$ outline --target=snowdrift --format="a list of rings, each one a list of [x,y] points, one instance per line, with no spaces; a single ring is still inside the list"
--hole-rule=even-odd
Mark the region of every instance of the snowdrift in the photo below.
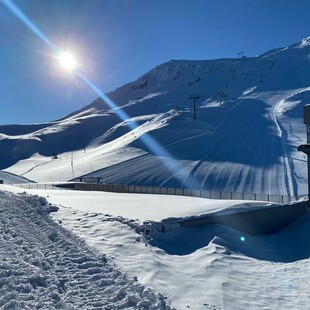
[[[5,302],[10,306],[17,304],[16,309],[27,309],[26,305],[36,305],[36,301],[41,299],[47,302],[52,310],[58,301],[75,304],[75,299],[91,308],[105,303],[107,309],[115,295],[122,291],[120,281],[124,280],[127,295],[122,300],[116,298],[117,306],[130,308],[128,301],[134,295],[138,303],[142,300],[135,288],[141,288],[144,300],[151,300],[155,303],[162,299],[144,286],[166,295],[172,306],[178,309],[236,309],[240,310],[273,309],[293,309],[304,310],[309,298],[308,283],[310,268],[310,247],[307,241],[310,236],[310,217],[308,211],[297,220],[280,230],[267,235],[251,235],[221,224],[215,224],[198,227],[182,227],[177,222],[213,214],[223,215],[244,214],[257,210],[272,210],[278,206],[257,203],[211,200],[187,197],[89,192],[72,192],[64,190],[26,190],[30,193],[44,196],[52,203],[57,205],[59,209],[51,214],[55,221],[78,235],[79,239],[50,220],[45,211],[46,200],[36,196],[1,194],[1,203],[5,202],[5,208],[1,208],[1,227],[4,238],[0,238],[2,252],[6,259],[1,261],[8,268],[10,261],[17,260],[14,269],[21,273],[5,276],[0,280],[9,285],[12,295],[6,296]],[[21,289],[27,284],[32,272],[42,277],[30,282],[30,293],[22,294]],[[46,259],[52,268],[42,271],[39,263],[29,264],[32,260],[41,262],[44,266]],[[56,285],[32,288],[32,283],[44,283],[42,278],[49,284]],[[118,281],[114,277],[114,269],[112,262],[124,271],[117,271]],[[1,185],[1,189],[19,192],[18,188]],[[73,293],[73,282],[60,282],[62,278],[75,280]],[[55,299],[49,299],[49,293],[52,288]],[[106,302],[106,291],[113,296]],[[253,226],[261,226],[260,221],[253,221]],[[83,294],[90,284],[91,293]],[[98,288],[96,279],[105,285]],[[24,256],[23,245],[26,245],[27,257]],[[57,253],[52,256],[46,247]],[[27,259],[24,270],[21,262]],[[97,270],[98,274],[90,274],[91,270]],[[25,295],[33,297],[25,302]],[[17,287],[9,283],[22,283]],[[96,264],[96,269],[88,263]],[[158,305],[157,309],[166,309]],[[17,301],[12,301],[13,294]],[[61,291],[64,285],[66,292]],[[83,259],[79,259],[81,252]],[[84,262],[84,258],[90,261]]]

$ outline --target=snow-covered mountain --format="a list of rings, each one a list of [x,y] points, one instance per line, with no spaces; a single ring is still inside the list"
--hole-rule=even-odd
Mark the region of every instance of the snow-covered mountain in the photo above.
[[[87,106],[59,120],[46,124],[0,126],[0,168],[36,181],[63,181],[86,175],[100,177],[106,182],[166,186],[198,187],[213,190],[272,193],[293,195],[306,193],[306,163],[304,155],[297,152],[296,147],[305,141],[305,130],[302,120],[302,107],[310,101],[310,37],[289,47],[272,50],[260,56],[200,61],[175,60],[158,66],[138,79],[106,95],[118,107],[113,109],[100,97]],[[189,100],[190,95],[198,95],[196,102],[196,119],[194,119],[193,100]],[[56,153],[58,159],[51,159]]]

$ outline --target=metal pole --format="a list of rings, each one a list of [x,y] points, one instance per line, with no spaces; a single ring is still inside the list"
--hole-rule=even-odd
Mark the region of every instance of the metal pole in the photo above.
[[[300,145],[298,148],[298,151],[300,151],[306,154],[307,155],[307,159],[308,177],[308,197],[310,202],[310,106],[309,104],[304,106],[304,124],[306,125],[307,131],[307,144]]]
[[[307,138],[307,143],[309,146],[310,142],[310,105],[305,105],[304,108],[304,122],[306,126]],[[307,151],[307,159],[308,177],[308,195],[310,201],[310,155]]]
[[[308,152],[307,157],[307,161],[308,177],[308,198],[310,201],[310,157]],[[310,137],[310,133],[309,132],[310,127],[308,124],[307,126],[307,144],[309,144]]]
[[[192,100],[193,100],[193,111],[194,109],[193,114],[193,119],[196,119],[196,99],[200,99],[200,96],[198,95],[192,95],[187,99]]]

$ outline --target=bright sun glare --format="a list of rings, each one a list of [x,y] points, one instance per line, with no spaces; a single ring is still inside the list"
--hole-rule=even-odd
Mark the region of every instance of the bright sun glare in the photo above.
[[[77,63],[75,57],[71,54],[66,52],[62,52],[58,57],[58,59],[63,68],[69,71],[72,71],[75,67],[76,69]]]

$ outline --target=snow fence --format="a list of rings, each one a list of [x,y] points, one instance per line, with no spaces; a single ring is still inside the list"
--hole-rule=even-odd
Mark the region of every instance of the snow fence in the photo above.
[[[264,201],[283,204],[298,201],[303,199],[307,199],[307,195],[292,196],[260,193],[247,193],[235,192],[213,191],[202,189],[173,188],[167,187],[144,186],[138,185],[113,184],[93,183],[88,183],[78,182],[76,183],[65,182],[61,183],[40,183],[16,184],[14,185],[22,188],[33,189],[70,189],[86,191],[101,191],[123,193],[133,193],[154,194],[173,195],[188,196],[212,199],[237,200],[241,200]]]

